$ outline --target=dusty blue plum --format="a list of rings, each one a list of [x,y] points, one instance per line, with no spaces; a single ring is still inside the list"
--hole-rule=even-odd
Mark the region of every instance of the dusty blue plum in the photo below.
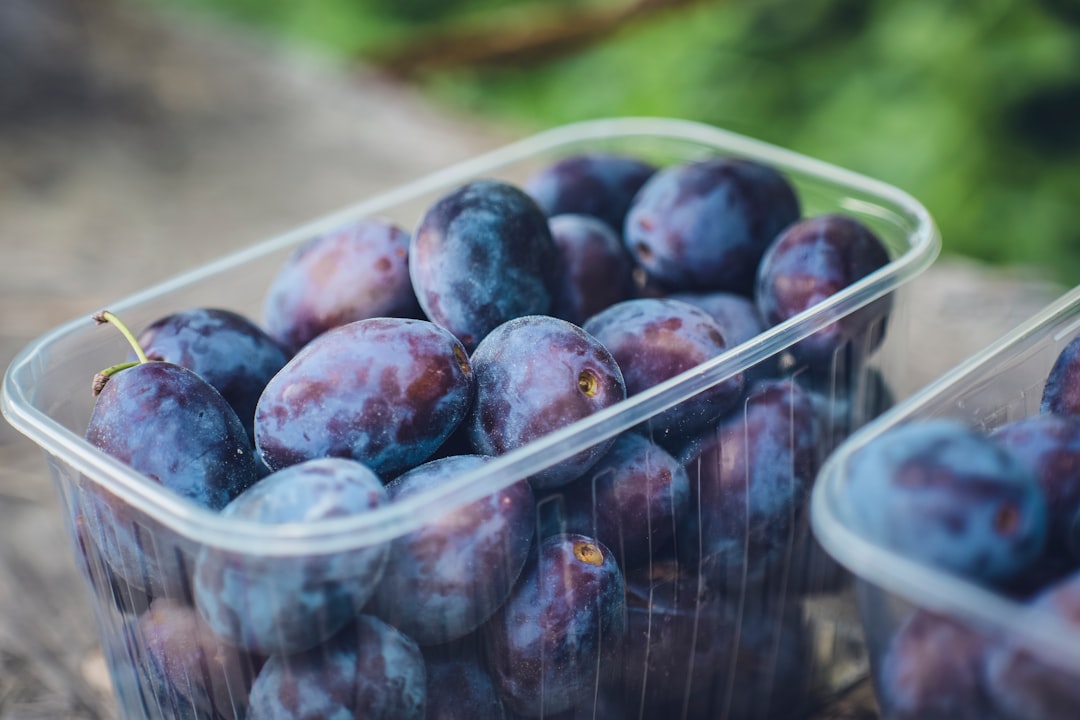
[[[535,502],[530,484],[523,479],[470,503],[438,514],[416,529],[392,541],[386,571],[367,610],[386,620],[422,645],[445,643],[463,637],[477,628],[506,600],[530,552],[535,522]],[[462,474],[484,467],[492,458],[478,455],[458,455],[431,461],[406,472],[387,485],[388,497],[394,502],[424,494]]]
[[[1040,408],[1043,413],[1067,415],[1080,415],[1080,335],[1070,340],[1058,354],[1044,383]]]
[[[886,647],[875,674],[875,684],[882,709],[886,717],[897,720],[994,720],[997,716],[989,699],[982,671],[983,660],[988,649],[988,642],[984,637],[965,625],[948,617],[919,609],[901,625]],[[1024,716],[1029,720],[1035,720],[1035,716]]]
[[[176,686],[163,674],[163,670],[151,657],[148,638],[144,638],[139,617],[125,616],[120,622],[107,624],[108,631],[102,635],[102,652],[109,666],[113,690],[119,706],[132,711],[142,718],[168,718],[172,720],[204,720],[222,717],[243,718],[245,713],[221,715],[212,710],[208,713],[203,712],[188,695],[181,694]],[[192,635],[187,649],[196,657],[203,651]],[[169,624],[173,628],[178,628],[178,624]],[[257,670],[257,662],[252,676]],[[249,681],[244,687],[250,687]]]
[[[839,214],[826,214],[802,220],[789,227],[770,244],[759,265],[754,297],[763,319],[770,326],[775,326],[807,310],[888,264],[890,254],[881,239],[862,222],[852,217]],[[892,294],[887,294],[848,314],[793,345],[789,350],[793,356],[816,372],[828,372],[834,367],[834,355],[857,347],[862,356],[876,347],[884,337],[886,321],[892,306]]]
[[[617,657],[625,629],[625,582],[612,552],[593,538],[570,533],[544,538],[535,556],[530,559],[508,600],[484,627],[491,673],[506,708],[526,717],[544,717],[563,712],[591,698],[597,685],[599,669]]]
[[[990,648],[985,657],[985,684],[997,710],[1003,720],[1064,720],[1075,718],[1080,702],[1080,671],[1065,664],[1055,663],[1020,643],[1005,637]],[[1057,622],[1063,625],[1071,637],[1080,629],[1080,574],[1075,574],[1048,587],[1033,600],[1025,611],[1031,613],[1033,622]],[[1022,614],[1014,619],[1019,624],[1025,623],[1026,618]]]
[[[598,218],[621,235],[626,215],[636,194],[657,169],[654,165],[638,158],[622,154],[606,152],[587,152],[564,157],[536,171],[524,182],[524,187],[549,217],[562,214],[581,214]]]
[[[687,521],[680,528],[679,555],[715,581],[733,580],[740,585],[760,576],[776,558],[785,556],[790,546],[796,524],[823,456],[820,444],[820,422],[809,392],[790,379],[761,381],[751,389],[744,403],[723,419],[707,437],[697,456],[686,464],[693,495]]]
[[[120,611],[131,611],[158,597],[189,599],[194,561],[198,548],[197,542],[178,533],[93,481],[83,480],[77,497],[78,509],[83,521],[84,542],[89,541],[86,549],[94,567],[90,580],[99,593],[107,593]]]
[[[206,509],[219,510],[258,479],[258,468],[242,423],[220,393],[194,372],[173,363],[152,361],[138,364],[113,375],[97,396],[86,432],[88,442],[175,493]]]
[[[268,467],[277,470],[302,461],[322,457],[346,457],[362,462],[383,478],[390,478],[427,460],[466,416],[474,391],[473,375],[464,346],[448,331],[428,321],[397,318],[374,318],[355,322],[327,331],[308,344],[267,384],[256,409],[256,447]]]
[[[156,320],[139,334],[137,339],[149,359],[167,361],[190,369],[216,388],[236,412],[254,444],[254,414],[258,399],[269,380],[287,363],[289,356],[283,347],[247,317],[228,309],[196,307],[170,314]]]
[[[1033,469],[1046,497],[1049,516],[1049,526],[1046,554],[1080,559],[1080,416],[1070,415],[1042,414],[1012,421],[995,429],[990,436],[1016,457]]]
[[[623,570],[648,563],[657,551],[667,546],[675,536],[675,529],[687,520],[691,494],[690,480],[682,464],[663,448],[643,435],[633,432],[621,434],[588,473],[561,489],[566,531],[594,537],[616,552]]]
[[[741,604],[739,595],[725,596],[702,583],[697,573],[663,560],[638,569],[627,577],[627,633],[616,673],[606,685],[618,697],[629,698],[635,711],[630,717],[646,720],[665,720],[669,718],[753,718],[763,720],[793,720],[804,717],[811,697],[813,659],[807,630],[798,606],[766,607],[749,598]]]
[[[587,320],[582,327],[609,350],[623,373],[628,397],[636,395],[718,356],[731,347],[716,321],[702,309],[681,301],[663,298],[638,298],[614,305]],[[669,443],[678,443],[704,429],[732,409],[744,392],[745,380],[743,373],[737,373],[674,407],[649,419],[648,428],[656,440],[667,447]]]
[[[342,550],[321,555],[246,553],[205,545],[197,557],[194,580],[195,604],[211,629],[231,644],[261,654],[303,652],[328,638],[352,619],[373,594],[386,566],[388,545],[380,544]],[[363,515],[386,505],[387,493],[380,479],[365,466],[348,459],[328,458],[308,461],[273,473],[230,503],[222,512],[222,519],[249,521],[266,525],[300,524],[311,525],[326,520]]]
[[[417,298],[427,317],[457,336],[470,352],[495,327],[515,317],[549,313],[559,271],[558,250],[551,235],[547,217],[530,196],[517,186],[503,181],[483,179],[470,182],[439,198],[426,210],[411,238],[409,254],[410,277]]]
[[[460,656],[450,657],[440,656],[434,658],[426,656],[427,685],[426,720],[507,720],[507,715],[490,675],[474,656]]]
[[[369,720],[425,720],[426,668],[423,655],[415,642],[393,627],[370,615],[360,615],[356,621],[323,644],[303,653],[271,656],[255,678],[250,696],[248,720],[296,720],[302,718],[326,720],[350,720],[354,718]]]
[[[257,481],[262,473],[241,420],[219,392],[194,372],[173,363],[150,361],[112,374],[96,399],[86,433],[88,442],[143,474],[151,482],[202,508],[216,512]],[[187,583],[187,541],[97,483],[87,480],[80,484],[79,500],[89,536],[110,566],[131,586],[158,596],[180,596]]]
[[[636,296],[636,290],[634,274],[635,266],[616,231],[596,217],[578,214],[555,215],[549,219],[549,226],[559,253],[561,271],[556,282],[550,314],[579,325],[591,316],[616,303]]]
[[[214,634],[194,608],[181,602],[165,598],[154,600],[149,609],[138,618],[138,637],[154,678],[168,686],[168,695],[176,697],[183,703],[189,703],[203,717],[243,718],[246,713],[250,688],[263,660],[230,645]]]
[[[781,231],[799,219],[801,211],[796,191],[786,178],[773,168],[758,162],[733,158],[716,157],[682,163],[660,169],[641,188],[627,213],[623,234],[627,247],[645,272],[671,291],[728,291],[749,295],[753,292],[758,265],[767,248]]]
[[[717,322],[729,346],[734,347],[753,339],[767,329],[753,300],[738,293],[719,291],[694,293],[689,292],[671,293],[667,297],[692,304],[706,311]],[[778,356],[773,356],[762,361],[746,372],[747,384],[775,376],[778,372]]]
[[[153,597],[147,589],[137,588],[127,581],[106,561],[93,539],[82,507],[73,503],[69,508],[70,528],[76,551],[75,556],[77,568],[90,586],[97,601],[104,607],[126,615],[138,615],[147,609]],[[180,591],[177,597],[183,597],[183,586],[189,587],[188,577],[184,575],[184,584],[176,583],[176,588]]]
[[[421,311],[412,288],[408,265],[409,233],[391,221],[378,218],[361,218],[312,238],[298,247],[283,264],[271,282],[264,298],[262,311],[263,323],[269,333],[293,354],[313,338],[329,329],[355,321],[375,317],[403,317],[420,318]]]
[[[986,584],[1002,583],[1024,572],[1043,552],[1048,530],[1047,502],[1034,472],[987,435],[954,419],[915,421],[887,431],[852,454],[845,472],[850,479],[844,490],[844,502],[853,527],[866,538],[922,562]]]
[[[472,445],[481,454],[502,455],[626,399],[626,385],[621,371],[611,352],[597,339],[581,328],[564,320],[544,315],[529,315],[509,321],[493,329],[476,348],[470,358],[476,385],[476,397],[465,425]],[[536,489],[556,487],[570,482],[589,469],[611,444],[607,439],[596,444],[531,476],[530,481]]]

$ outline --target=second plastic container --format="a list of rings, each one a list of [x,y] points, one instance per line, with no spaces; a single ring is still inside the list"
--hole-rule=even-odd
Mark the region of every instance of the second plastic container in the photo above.
[[[857,507],[846,499],[845,488],[854,478],[850,465],[852,456],[898,426],[935,419],[959,420],[983,434],[1038,414],[1050,370],[1067,345],[1080,334],[1080,288],[1070,292],[978,354],[918,392],[852,436],[825,464],[812,497],[812,528],[826,550],[855,574],[858,603],[885,720],[905,720],[912,716],[906,704],[933,696],[939,715],[933,715],[924,703],[922,717],[978,718],[982,720],[1053,720],[1076,717],[1080,710],[1080,565],[1070,571],[1065,567],[1012,593],[995,590],[885,548],[858,531]],[[1057,583],[1073,583],[1059,598],[1063,612],[1053,614],[1039,597]],[[1075,466],[1060,465],[1060,472],[1077,473]]]

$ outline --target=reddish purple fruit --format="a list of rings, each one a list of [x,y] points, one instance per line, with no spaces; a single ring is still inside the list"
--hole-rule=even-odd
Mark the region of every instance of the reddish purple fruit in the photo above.
[[[757,720],[791,720],[804,717],[812,686],[810,641],[798,606],[764,608],[749,596],[741,603],[739,593],[726,596],[702,585],[696,574],[669,563],[659,562],[639,569],[627,578],[627,633],[617,673],[608,686],[616,697],[625,698],[634,712],[630,717],[646,720],[666,720],[670,718],[753,718]]]
[[[1059,353],[1046,379],[1041,400],[1041,412],[1068,415],[1080,414],[1080,335],[1070,341]]]
[[[991,433],[991,437],[1033,470],[1047,499],[1048,522],[1047,555],[1080,559],[1080,416],[1043,414],[1014,421],[1000,427]]]
[[[227,550],[211,545],[204,546],[197,557],[194,581],[195,602],[212,630],[233,645],[264,654],[300,652],[318,644],[349,622],[371,597],[387,563],[387,544],[364,545],[315,555],[293,554],[277,555]],[[268,525],[317,525],[321,522],[371,513],[386,504],[386,492],[379,478],[361,463],[341,458],[320,458],[288,467],[271,474],[231,502],[221,513],[229,521],[245,521]]]
[[[829,214],[803,220],[789,227],[769,246],[758,269],[755,296],[759,310],[768,326],[777,325],[811,308],[886,265],[890,259],[885,245],[869,228],[854,218],[837,214]],[[792,346],[790,350],[797,360],[808,364],[815,372],[828,372],[833,366],[834,355],[854,345],[864,354],[878,345],[884,336],[885,322],[892,306],[892,295],[887,295],[839,319]]]
[[[318,335],[334,327],[372,317],[420,317],[420,310],[410,282],[408,263],[409,233],[389,221],[365,218],[311,239],[296,249],[284,264],[269,286],[263,305],[263,319],[270,334],[293,353]]]
[[[985,685],[1000,715],[1007,720],[1070,720],[1075,717],[1080,703],[1080,674],[1075,667],[1052,662],[1040,656],[1039,652],[1006,638],[988,651],[985,661]],[[1032,601],[1031,610],[1035,622],[1060,622],[1066,627],[1068,636],[1074,634],[1080,627],[1080,576],[1074,575],[1070,578],[1050,586]],[[1015,618],[1018,623],[1024,623],[1023,616]]]
[[[601,220],[587,215],[565,214],[551,217],[549,221],[552,236],[559,251],[561,269],[555,287],[550,314],[579,325],[593,315],[614,304],[635,297],[634,263],[625,248],[618,233]]]
[[[919,610],[903,624],[889,643],[876,674],[876,684],[880,703],[886,716],[898,720],[987,720],[995,717],[988,698],[981,668],[987,644],[984,638],[969,628],[946,617]]]
[[[214,634],[192,607],[171,599],[156,599],[138,621],[138,637],[151,667],[147,669],[153,678],[165,684],[169,690],[167,694],[190,704],[197,712],[206,717],[244,717],[247,709],[249,690],[263,660],[229,645]]]
[[[631,432],[620,435],[589,472],[561,490],[565,519],[565,530],[595,537],[618,554],[623,570],[647,564],[654,555],[670,543],[678,527],[686,522],[691,494],[690,480],[683,466],[662,447],[640,434]]]
[[[622,642],[625,625],[624,579],[611,552],[597,541],[581,535],[565,534],[546,538],[523,572],[509,599],[486,626],[487,652],[495,683],[507,708],[526,717],[545,717],[565,711],[593,697],[601,666],[613,659]]]
[[[655,280],[672,291],[696,291],[723,290],[749,295],[753,290],[755,275],[762,256],[777,234],[801,216],[798,199],[791,184],[773,168],[756,162],[729,158],[713,158],[666,167],[660,170],[647,181],[636,196],[625,220],[624,241],[637,262]]]
[[[86,432],[86,440],[109,455],[144,475],[148,480],[203,509],[217,511],[258,480],[261,472],[242,422],[220,393],[202,378],[186,368],[171,363],[148,360],[130,331],[110,313],[101,313],[96,320],[113,324],[127,337],[141,360],[118,365],[101,372],[94,381],[98,394]],[[156,596],[183,592],[189,571],[182,549],[191,545],[163,526],[100,485],[86,481],[81,505],[87,532],[112,568],[127,584]]]
[[[426,720],[507,720],[507,715],[490,675],[474,656],[426,657],[427,685]]]
[[[782,556],[790,546],[797,520],[817,471],[822,454],[819,421],[810,393],[792,380],[768,380],[755,385],[743,403],[719,423],[713,433],[707,435],[699,454],[686,465],[694,493],[687,522],[681,527],[679,551],[691,563],[696,561],[707,576],[742,582],[759,577],[778,556]]]
[[[535,522],[535,502],[529,482],[521,480],[463,506],[444,511],[419,528],[392,541],[386,573],[376,589],[368,610],[403,631],[422,645],[445,643],[463,637],[480,626],[506,600],[530,552]],[[492,458],[476,455],[458,455],[427,462],[398,477],[386,487],[392,502],[424,494],[460,475],[483,467]]]
[[[603,344],[613,355],[624,376],[628,396],[633,396],[722,354],[731,346],[715,320],[702,309],[678,300],[641,298],[618,303],[586,321],[582,328]],[[649,429],[660,444],[690,436],[707,427],[733,407],[744,391],[744,375],[739,373],[649,420]]]
[[[493,329],[472,354],[470,360],[476,379],[476,399],[465,425],[473,446],[481,454],[502,455],[625,399],[626,387],[622,373],[611,352],[598,340],[577,325],[549,316],[533,315],[514,319]],[[596,444],[531,476],[530,481],[537,489],[564,486],[589,469],[610,445],[610,440]]]
[[[273,470],[320,457],[345,457],[364,463],[381,477],[390,478],[428,459],[464,418],[472,401],[473,375],[463,345],[446,330],[427,321],[393,318],[375,318],[355,322],[330,330],[309,343],[270,381],[258,404],[255,423],[257,449],[267,465]]]
[[[424,658],[415,642],[394,628],[371,615],[359,615],[356,621],[322,645],[304,653],[271,656],[257,675],[251,690],[248,720],[296,720],[300,718],[363,718],[367,720],[425,720],[426,672]]]
[[[641,187],[656,170],[655,166],[636,158],[614,153],[590,152],[565,157],[539,170],[526,180],[525,188],[549,217],[564,214],[578,214],[592,216],[604,222],[621,236],[625,217],[634,197]]]

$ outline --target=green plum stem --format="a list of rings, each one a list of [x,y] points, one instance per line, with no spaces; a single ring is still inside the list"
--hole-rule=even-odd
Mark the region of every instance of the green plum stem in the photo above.
[[[135,336],[130,330],[119,318],[109,311],[105,310],[94,314],[93,319],[99,324],[103,324],[108,323],[114,325],[121,333],[132,347],[138,359],[139,363],[147,363],[149,360]]]
[[[97,396],[111,377],[118,372],[140,364],[142,364],[138,361],[123,362],[105,369],[96,374],[93,381],[92,390],[94,396]]]
[[[150,361],[137,339],[127,326],[114,314],[106,310],[94,314],[93,318],[97,324],[111,324],[119,330],[134,350],[138,360],[125,362],[114,365],[99,372],[94,377],[92,383],[92,393],[95,398],[99,395],[111,377],[121,371]]]

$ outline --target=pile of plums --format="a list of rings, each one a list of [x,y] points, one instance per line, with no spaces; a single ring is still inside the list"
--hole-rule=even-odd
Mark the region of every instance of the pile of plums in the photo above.
[[[249,551],[188,537],[88,480],[81,486],[73,520],[94,587],[124,618],[125,652],[148,715],[187,718],[638,718],[800,718],[813,688],[811,649],[797,598],[836,586],[806,530],[807,493],[823,458],[849,431],[890,403],[889,391],[868,361],[883,335],[892,299],[886,294],[756,364],[567,457],[539,462],[529,478],[492,478],[485,496],[418,519],[385,544],[337,543],[321,554]],[[521,185],[484,177],[453,188],[432,202],[410,231],[378,217],[355,220],[298,246],[270,283],[259,323],[231,310],[183,307],[134,334],[110,313],[98,317],[130,334],[134,355],[99,375],[87,439],[181,500],[220,515],[220,524],[279,526],[285,534],[366,515],[427,494],[578,420],[613,407],[760,336],[889,263],[887,247],[859,218],[843,214],[803,215],[794,184],[772,167],[736,157],[709,157],[660,166],[622,154],[571,155],[542,167]]]
[[[846,496],[855,526],[871,540],[1019,602],[1025,610],[1009,623],[1059,623],[1066,635],[1080,630],[1080,340],[1079,336],[1063,347],[1042,386],[1040,412],[984,431],[955,419],[911,420],[885,432],[852,454]],[[883,651],[875,672],[884,717],[890,720],[1054,720],[1076,717],[1080,704],[1080,667],[1063,667],[1040,657],[1039,647],[1026,647],[1021,640],[931,610],[919,609],[900,626]]]

